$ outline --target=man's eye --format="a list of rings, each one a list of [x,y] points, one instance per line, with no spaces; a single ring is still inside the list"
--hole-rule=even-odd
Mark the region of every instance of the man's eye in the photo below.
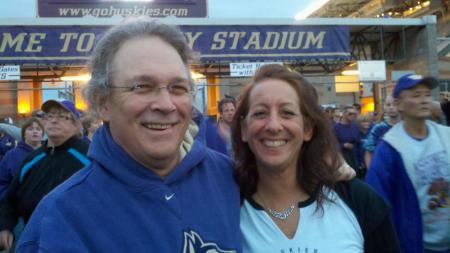
[[[136,93],[144,93],[151,92],[155,89],[154,88],[152,85],[148,84],[137,84],[132,87],[132,91]]]
[[[177,95],[183,95],[189,92],[189,88],[187,86],[183,85],[171,85],[169,89],[172,94]]]

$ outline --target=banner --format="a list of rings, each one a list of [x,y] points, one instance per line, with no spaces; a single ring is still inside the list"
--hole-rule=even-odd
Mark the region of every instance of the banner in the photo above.
[[[38,12],[38,17],[80,17],[87,16],[100,17],[123,16],[138,16],[161,17],[171,16],[180,17],[207,17],[207,11],[206,0],[168,0],[138,1],[99,0],[78,0],[74,1],[62,0],[37,0]]]
[[[299,61],[311,59],[350,59],[349,34],[349,27],[327,26],[191,26],[180,26],[191,48],[200,54],[201,62],[254,61]],[[0,26],[0,64],[20,64],[27,63],[58,64],[77,64],[86,62],[96,44],[108,27],[102,26],[57,26],[51,27],[43,26],[18,27],[14,26]]]

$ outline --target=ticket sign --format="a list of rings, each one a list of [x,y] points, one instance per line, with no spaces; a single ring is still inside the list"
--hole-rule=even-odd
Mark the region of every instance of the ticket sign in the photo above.
[[[373,61],[359,61],[357,62],[359,74],[359,80],[362,81],[385,81],[386,79],[386,65],[385,61],[381,60],[375,60]]]
[[[230,63],[230,76],[234,77],[238,77],[253,76],[258,68],[259,68],[264,65],[271,64],[277,64],[282,65],[282,63],[280,62],[248,62],[244,63]]]
[[[0,80],[20,80],[20,66],[18,65],[11,65],[7,66],[0,66]]]

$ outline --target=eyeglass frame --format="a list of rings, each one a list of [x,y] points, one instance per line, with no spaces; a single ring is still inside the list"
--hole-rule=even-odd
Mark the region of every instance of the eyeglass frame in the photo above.
[[[165,88],[171,96],[172,95],[179,97],[183,96],[188,94],[195,95],[196,91],[191,84],[189,87],[184,87],[186,86],[179,85],[179,87],[186,88],[186,92],[184,90],[182,94],[179,94],[173,93],[173,86],[177,86],[177,84],[171,84],[163,86],[159,86],[150,84],[142,83],[137,83],[131,86],[123,86],[109,85],[109,88],[114,89],[126,89],[126,91],[131,92],[134,94],[150,94],[157,95],[156,91],[158,91]],[[139,92],[139,90],[138,86],[145,86],[149,89],[151,90],[148,91],[143,91]]]
[[[55,119],[62,121],[62,120],[66,121],[70,120],[74,121],[75,120],[72,114],[70,113],[65,113],[61,112],[59,113],[44,113],[42,119],[46,121],[51,121]],[[49,116],[52,115],[54,116]]]

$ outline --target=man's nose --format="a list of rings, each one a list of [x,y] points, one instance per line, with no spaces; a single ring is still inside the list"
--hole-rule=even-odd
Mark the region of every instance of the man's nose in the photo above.
[[[154,100],[152,102],[151,107],[153,110],[157,110],[165,112],[170,112],[175,110],[176,108],[174,102],[173,104],[173,99],[167,88],[167,86],[163,86],[159,87],[159,92],[156,96]]]

